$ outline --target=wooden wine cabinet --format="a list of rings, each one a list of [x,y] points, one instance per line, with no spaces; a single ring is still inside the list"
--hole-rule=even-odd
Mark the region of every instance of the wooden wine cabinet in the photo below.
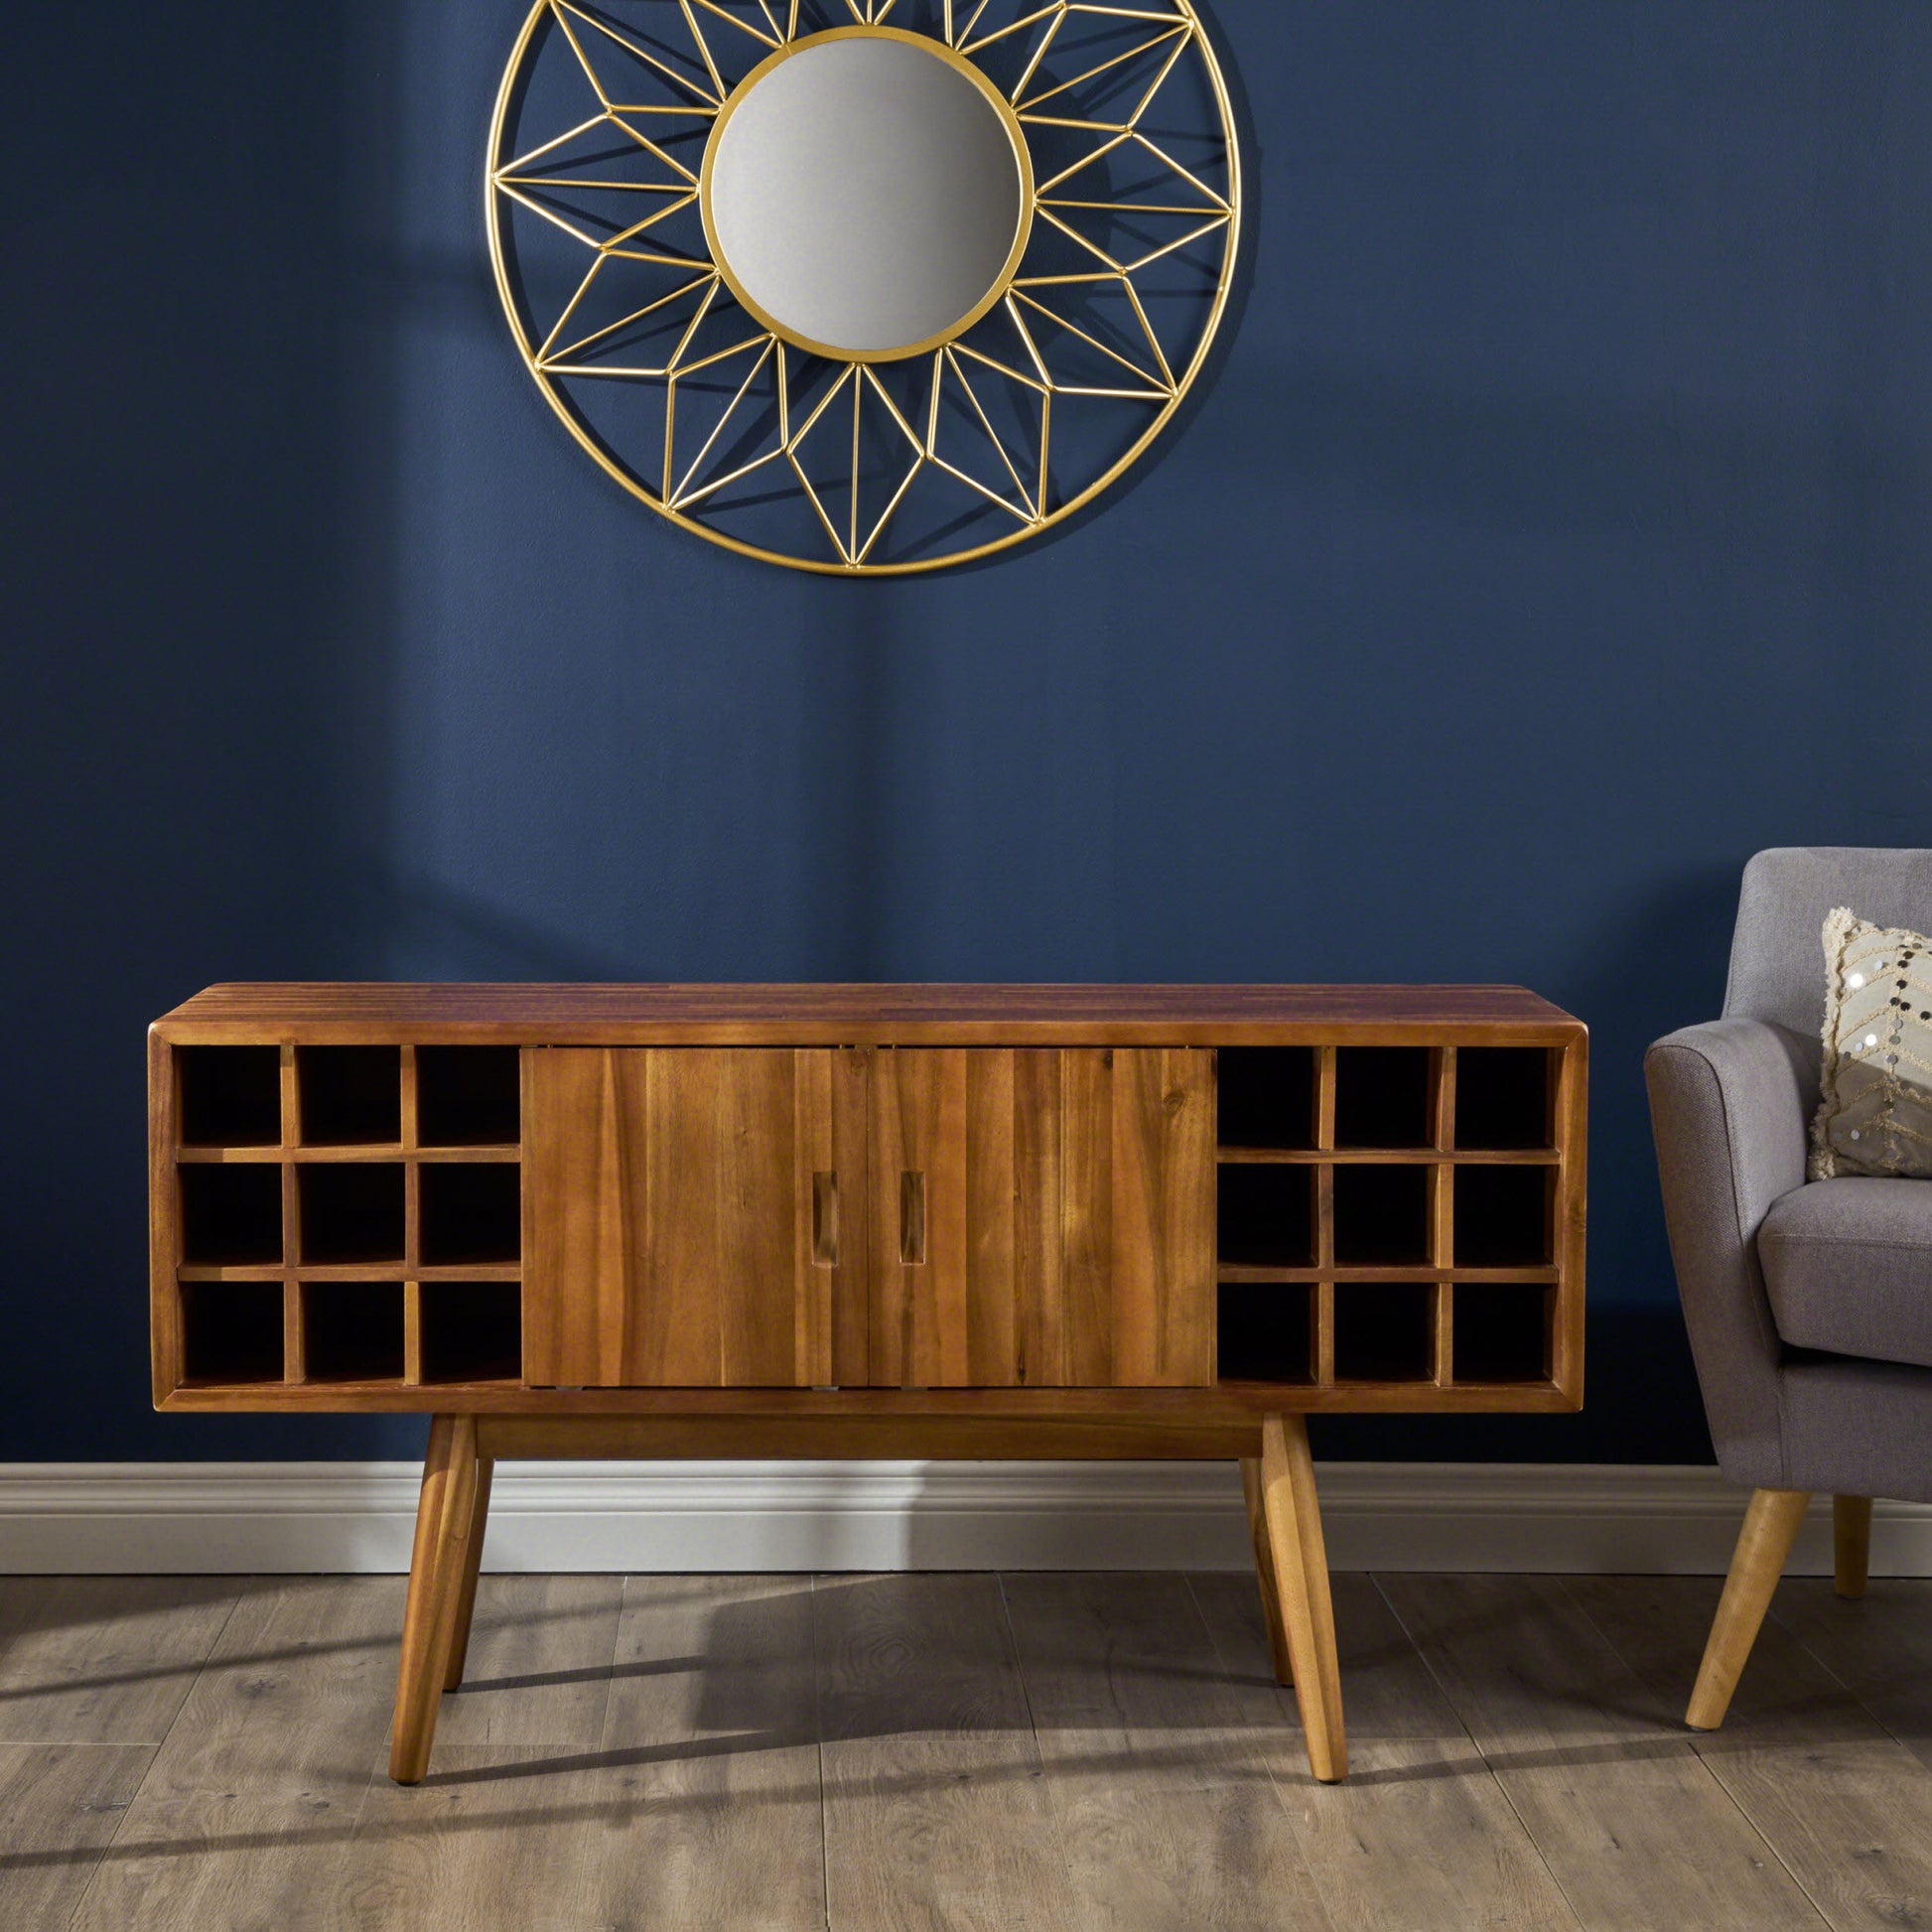
[[[154,1399],[165,1410],[424,1410],[434,1416],[407,1622],[393,1771],[411,1781],[426,1764],[439,1687],[459,1680],[492,1461],[499,1455],[1231,1456],[1242,1460],[1279,1668],[1298,1683],[1317,1776],[1346,1770],[1325,1575],[1304,1418],[1309,1411],[1554,1411],[1582,1403],[1587,1037],[1582,1024],[1521,989],[1440,987],[611,987],[264,985],[209,988],[150,1030],[152,1296]]]

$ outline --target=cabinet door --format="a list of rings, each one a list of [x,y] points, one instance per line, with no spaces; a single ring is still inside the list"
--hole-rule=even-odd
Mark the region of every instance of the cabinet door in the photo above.
[[[1215,1308],[1215,1095],[1213,1054],[1206,1048],[1073,1048],[1061,1052],[1061,1240],[1067,1382],[1085,1386],[1204,1385],[1212,1380]]]
[[[866,1381],[866,1054],[826,1049],[534,1048],[524,1052],[525,1379],[533,1384],[572,1386],[802,1386]]]
[[[871,1365],[874,1384],[904,1387],[1203,1385],[1212,1378],[1214,1111],[1212,1054],[1184,1049],[884,1049],[875,1056],[871,1112]]]
[[[871,1368],[875,1385],[907,1387],[1031,1385],[1058,1380],[1059,1145],[1058,1055],[1050,1050],[898,1048],[876,1053],[871,1094]]]

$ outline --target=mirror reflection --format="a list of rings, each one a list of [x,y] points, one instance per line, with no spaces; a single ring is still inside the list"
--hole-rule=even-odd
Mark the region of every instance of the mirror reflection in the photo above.
[[[802,43],[754,71],[728,104],[712,136],[705,166],[705,221],[724,278],[755,316],[797,345],[847,357],[907,353],[959,332],[996,300],[1023,243],[1028,198],[1024,140],[1003,101],[970,66],[950,60],[930,42],[870,33],[830,35]]]

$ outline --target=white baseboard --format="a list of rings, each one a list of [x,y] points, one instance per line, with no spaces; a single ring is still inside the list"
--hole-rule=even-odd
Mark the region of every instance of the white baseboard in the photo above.
[[[498,1464],[483,1562],[492,1571],[723,1572],[827,1570],[1245,1568],[1252,1559],[1238,1477],[1232,1464],[1154,1462],[533,1462]],[[0,1464],[0,1573],[320,1573],[404,1571],[409,1561],[419,1470],[406,1462]],[[1719,1574],[1726,1567],[1745,1497],[1711,1468],[1686,1466],[1332,1463],[1317,1467],[1328,1554],[1333,1568],[1418,1571]],[[1877,1575],[1932,1576],[1932,1505],[1879,1502],[1874,1511],[1872,1570]],[[1819,1498],[1793,1556],[1794,1573],[1830,1571],[1830,1499]]]

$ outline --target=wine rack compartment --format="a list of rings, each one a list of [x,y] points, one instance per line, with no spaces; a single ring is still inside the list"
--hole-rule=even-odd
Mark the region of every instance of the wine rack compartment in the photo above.
[[[516,1047],[307,1044],[177,1045],[168,1057],[178,1129],[172,1155],[174,1244],[168,1282],[182,1384],[189,1389],[324,1388],[341,1393],[517,1383],[521,1376],[520,1061]]]
[[[1224,1384],[1297,1386],[1387,1399],[1387,1406],[1430,1406],[1428,1396],[1467,1391],[1478,1406],[1508,1406],[1508,1391],[1557,1386],[1560,1345],[1575,1346],[1577,1296],[1561,1265],[1567,1208],[1560,1109],[1564,1049],[1540,1046],[1444,1044],[1225,1050],[1219,1055],[1217,1378]]]

